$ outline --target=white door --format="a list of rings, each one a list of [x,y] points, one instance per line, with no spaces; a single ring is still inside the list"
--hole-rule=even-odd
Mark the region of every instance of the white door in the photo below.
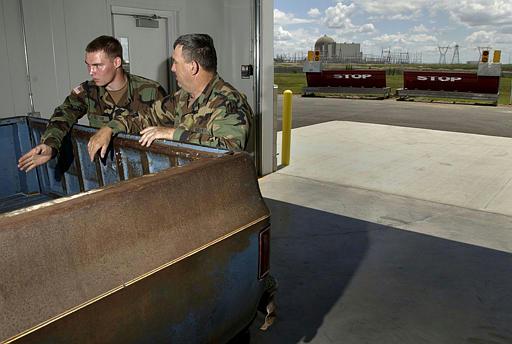
[[[131,73],[150,79],[157,81],[168,91],[170,83],[170,69],[169,62],[170,54],[169,45],[168,22],[169,18],[143,13],[139,14],[113,13],[112,17],[113,21],[114,36],[120,40],[123,47],[124,68]]]

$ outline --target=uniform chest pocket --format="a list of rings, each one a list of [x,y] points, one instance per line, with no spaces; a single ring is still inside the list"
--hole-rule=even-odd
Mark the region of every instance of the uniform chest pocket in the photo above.
[[[110,118],[107,116],[102,115],[88,114],[89,123],[91,127],[100,128],[104,126],[105,124],[109,122]]]
[[[211,118],[212,114],[212,112],[210,111],[201,111],[196,114],[194,114],[194,120],[197,126],[204,127],[206,127]]]
[[[188,129],[193,131],[200,132],[199,128],[202,131],[208,132],[208,124],[210,120],[212,114],[213,113],[209,112],[207,113],[203,113],[189,114],[185,116],[182,118],[182,122]]]

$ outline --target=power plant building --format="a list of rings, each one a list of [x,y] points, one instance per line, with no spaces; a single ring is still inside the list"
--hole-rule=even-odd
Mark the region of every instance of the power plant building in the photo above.
[[[331,38],[325,35],[317,40],[315,44],[314,50],[320,51],[320,57],[322,61],[333,62],[362,62],[363,58],[363,54],[359,43],[338,43]]]

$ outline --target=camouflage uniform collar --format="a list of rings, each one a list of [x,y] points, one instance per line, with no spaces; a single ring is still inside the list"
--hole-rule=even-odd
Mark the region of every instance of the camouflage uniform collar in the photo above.
[[[97,86],[98,88],[98,96],[107,104],[112,107],[115,105],[105,86]],[[126,105],[131,103],[133,94],[134,92],[133,79],[130,73],[124,71],[124,75],[125,74],[127,78],[128,88],[127,100],[126,104],[123,104],[123,106],[127,106]]]
[[[131,74],[125,71],[124,72],[127,78],[128,86],[128,102],[131,103],[133,94],[134,92],[133,79]]]
[[[205,101],[207,101],[215,88],[216,84],[222,80],[218,74],[215,74],[207,85],[204,89],[202,93],[198,98],[197,100],[199,105],[204,105]]]
[[[223,81],[217,73],[216,73],[205,87],[201,94],[199,96],[194,102],[190,108],[192,109],[204,106],[208,101],[213,91],[218,83]],[[185,105],[186,104],[188,103],[188,99],[190,94],[187,92],[183,91],[179,101],[183,101]]]

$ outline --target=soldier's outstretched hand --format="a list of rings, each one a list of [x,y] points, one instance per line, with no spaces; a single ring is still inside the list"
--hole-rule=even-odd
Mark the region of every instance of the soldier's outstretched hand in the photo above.
[[[139,143],[143,146],[149,147],[155,139],[165,139],[172,140],[175,129],[168,127],[159,127],[151,126],[153,127],[148,127],[144,129],[140,132],[141,136]]]
[[[52,157],[52,148],[45,144],[39,144],[24,155],[18,160],[18,168],[22,171],[28,172],[36,167],[45,163],[49,161]]]
[[[88,143],[88,152],[90,157],[90,161],[92,162],[96,153],[101,149],[100,154],[101,158],[104,158],[108,148],[112,135],[112,129],[108,127],[103,127],[95,134],[91,137]]]

